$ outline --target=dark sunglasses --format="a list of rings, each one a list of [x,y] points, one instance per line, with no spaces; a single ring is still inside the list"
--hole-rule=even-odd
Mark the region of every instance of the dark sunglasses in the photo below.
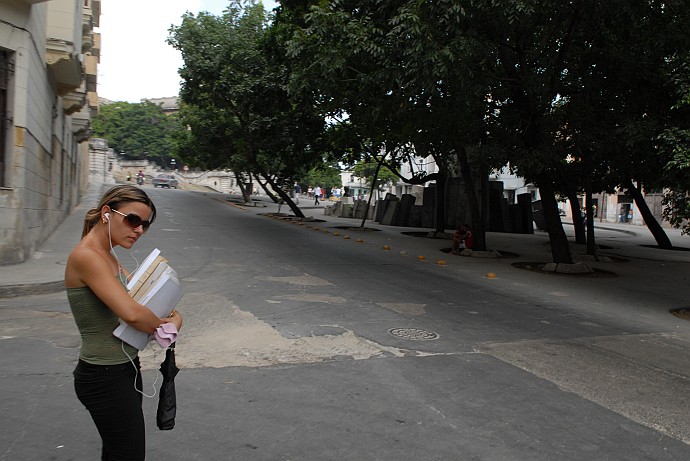
[[[152,222],[143,220],[136,214],[132,213],[125,214],[115,209],[110,208],[112,211],[123,216],[123,220],[133,229],[135,229],[142,226],[144,232],[147,232]]]

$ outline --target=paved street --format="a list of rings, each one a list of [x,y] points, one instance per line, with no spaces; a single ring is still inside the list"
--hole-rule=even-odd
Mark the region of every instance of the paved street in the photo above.
[[[278,206],[246,207],[227,200],[224,194],[148,188],[160,216],[132,254],[139,260],[157,246],[181,276],[187,293],[178,307],[186,319],[178,345],[178,420],[173,432],[159,432],[155,426],[156,398],[145,399],[149,460],[690,460],[690,322],[671,315],[670,309],[690,307],[687,295],[690,251],[657,251],[647,229],[601,223],[596,235],[611,261],[592,263],[598,274],[587,277],[548,275],[513,267],[513,263],[550,261],[546,235],[489,234],[489,246],[507,255],[501,259],[449,256],[450,240],[420,238],[402,234],[406,229],[367,224],[368,230],[347,229],[360,221],[323,217],[321,208],[303,210],[318,221],[303,223],[272,217]],[[0,362],[2,366],[0,460],[94,460],[100,456],[100,440],[88,415],[74,395],[71,373],[78,353],[79,338],[63,292],[32,295],[30,289],[15,297],[0,297]],[[142,354],[145,384],[150,389],[164,352],[157,347]],[[44,252],[46,288],[59,271],[61,245],[53,243]],[[119,250],[120,261],[131,270],[137,265],[130,252]],[[675,245],[690,247],[690,238],[671,231]],[[34,274],[38,265],[26,262],[15,274]],[[60,234],[64,246],[79,238]],[[0,268],[0,276],[11,279],[7,268]]]

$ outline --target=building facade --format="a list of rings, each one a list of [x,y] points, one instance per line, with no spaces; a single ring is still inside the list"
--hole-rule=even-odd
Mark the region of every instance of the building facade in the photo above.
[[[98,111],[96,83],[100,44],[100,35],[94,31],[100,17],[100,0],[0,0],[0,125],[0,264],[15,264],[26,260],[77,204],[88,183],[88,142],[91,132],[91,119]]]

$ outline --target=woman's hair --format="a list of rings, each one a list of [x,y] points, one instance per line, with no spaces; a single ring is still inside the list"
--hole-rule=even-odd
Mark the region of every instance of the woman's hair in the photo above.
[[[135,186],[129,185],[120,185],[112,188],[105,193],[101,199],[97,207],[90,210],[86,213],[82,235],[83,239],[97,223],[101,216],[100,214],[102,207],[107,205],[112,209],[117,209],[118,205],[133,202],[138,202],[147,205],[153,211],[149,222],[153,223],[156,217],[156,209],[153,203],[147,194],[141,189]]]

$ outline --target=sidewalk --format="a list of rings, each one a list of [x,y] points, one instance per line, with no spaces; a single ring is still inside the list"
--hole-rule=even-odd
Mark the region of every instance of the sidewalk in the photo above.
[[[91,186],[82,198],[81,202],[35,253],[31,258],[21,264],[0,266],[0,297],[11,297],[63,291],[64,268],[69,253],[79,240],[86,211],[96,205],[103,192],[115,184],[96,184]],[[663,262],[676,263],[690,263],[690,251],[667,251],[654,248],[655,240],[646,227],[627,224],[596,222],[597,243],[604,246],[600,253],[647,261],[651,260],[663,263],[654,267],[655,277],[664,276],[657,271],[664,268]],[[364,226],[382,231],[357,235],[350,231],[353,239],[362,238],[373,244],[390,246],[396,252],[404,251],[415,257],[424,254],[432,263],[444,259],[450,262],[475,260],[484,258],[468,258],[452,256],[444,252],[451,247],[450,239],[431,239],[410,237],[402,232],[422,233],[431,230],[424,228],[406,228],[382,225],[368,220]],[[536,230],[534,234],[487,233],[488,247],[514,255],[509,262],[528,261],[551,262],[547,233]],[[310,216],[319,221],[309,223],[327,230],[336,226],[358,228],[362,221],[358,219],[332,217],[323,215],[324,203],[315,207],[311,201],[301,201],[301,208],[306,216]],[[690,249],[690,236],[682,236],[678,229],[665,229],[674,246]],[[263,206],[246,208],[257,214],[276,213],[280,207],[266,198],[256,198]],[[680,281],[677,267],[668,264],[666,278]],[[571,242],[574,241],[572,223],[564,222],[564,228]],[[575,245],[574,253],[583,255],[587,250],[581,245]],[[285,214],[291,214],[290,208],[283,204],[279,210]],[[676,283],[677,290],[685,290],[685,283]],[[607,267],[606,264],[592,263],[596,267]],[[491,262],[484,259],[489,271]],[[221,193],[230,202],[232,197]]]
[[[115,185],[114,183],[91,184],[81,199],[81,202],[29,259],[20,264],[0,266],[0,297],[12,297],[63,291],[64,287],[64,269],[69,253],[80,239],[86,212],[97,205],[99,199],[106,190]]]

